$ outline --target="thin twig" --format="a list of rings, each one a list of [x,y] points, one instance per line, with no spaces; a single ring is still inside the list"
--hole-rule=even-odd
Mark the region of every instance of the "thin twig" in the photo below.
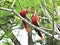
[[[40,26],[41,29],[45,30],[52,31],[52,29],[45,28]]]
[[[19,30],[16,36],[17,38],[19,35],[20,30]],[[16,38],[14,38],[13,42],[15,42]]]
[[[1,7],[0,6],[0,10],[4,10],[7,11],[12,12],[12,9],[9,9]]]
[[[7,9],[7,8],[2,8],[2,10],[10,11],[10,12],[13,11],[16,15],[19,16],[21,19],[24,20],[26,23],[30,24],[32,26],[35,28],[43,32],[46,34],[52,36],[53,35],[41,29],[39,27],[37,27],[28,21],[26,19],[21,16],[20,16],[20,14],[16,12],[15,10],[12,10],[10,11],[10,9]],[[0,8],[1,9],[1,8]]]
[[[53,35],[49,33],[36,26],[31,23],[21,16],[20,16],[19,12],[18,14],[15,10],[13,12],[17,15],[23,20],[30,25],[39,30],[46,34],[47,34],[51,36]]]
[[[41,2],[40,5],[44,14],[46,14],[47,17],[51,24],[52,24],[51,20],[52,22],[52,18],[51,18],[49,13],[46,8],[44,5],[43,6]],[[54,31],[59,34],[60,34],[60,33],[56,25],[56,22],[54,22]],[[44,12],[44,7],[45,7],[45,11]]]
[[[17,0],[22,11],[22,9],[23,9],[21,4],[19,0]]]
[[[39,16],[39,19],[47,19],[49,18]]]
[[[17,14],[15,15],[18,16],[27,23],[33,27],[37,29],[46,34],[50,36],[54,36],[53,35],[49,33],[44,30],[40,29],[42,28],[37,27],[31,23],[21,16],[20,15],[19,13],[14,10],[13,9],[13,13]],[[10,11],[11,13],[10,9],[7,10],[6,8],[2,8],[2,10]],[[55,36],[54,38],[56,39]],[[1,8],[0,7],[0,9],[1,9]]]
[[[52,31],[54,31],[54,17],[55,13],[54,15],[55,7],[55,0],[52,0],[53,5],[52,8],[53,13],[52,16]],[[51,32],[53,36],[52,37],[52,45],[54,45],[54,39],[53,41],[54,37],[54,32]]]
[[[13,8],[16,1],[17,0],[14,0],[11,6],[11,8]]]

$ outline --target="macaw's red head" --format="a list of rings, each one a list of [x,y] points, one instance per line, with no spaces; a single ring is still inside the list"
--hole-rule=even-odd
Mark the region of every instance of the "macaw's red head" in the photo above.
[[[26,15],[28,11],[26,10],[28,9],[23,9],[20,13],[21,16],[25,18],[26,18]]]
[[[32,16],[32,23],[35,25],[39,25],[37,24],[38,18],[37,13],[36,15],[35,12]]]

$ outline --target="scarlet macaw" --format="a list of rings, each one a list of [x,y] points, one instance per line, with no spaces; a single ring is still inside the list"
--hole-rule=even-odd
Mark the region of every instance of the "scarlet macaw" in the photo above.
[[[36,13],[35,12],[32,16],[32,24],[38,27],[39,27],[38,22],[37,24],[38,18],[38,17]],[[41,32],[39,32],[41,31],[36,29],[36,28],[34,28],[35,30],[41,38],[42,42],[44,39]]]
[[[23,9],[20,13],[21,16],[26,19],[26,15],[28,11],[26,10],[28,9]],[[22,20],[23,23],[27,33],[28,31],[29,33],[29,30],[28,26],[25,21]]]

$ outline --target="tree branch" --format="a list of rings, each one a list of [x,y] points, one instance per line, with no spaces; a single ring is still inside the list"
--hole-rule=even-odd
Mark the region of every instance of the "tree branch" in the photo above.
[[[14,9],[13,11],[14,13],[20,17],[20,18],[33,27],[37,29],[50,36],[51,36],[53,35],[49,33],[36,26],[31,23],[21,16],[20,16],[19,12],[18,14]]]
[[[9,9],[5,8],[0,8],[0,11],[2,9],[3,10],[12,12],[13,10],[13,13],[17,14],[15,15],[19,17],[27,23],[33,27],[37,29],[46,34],[50,36],[54,36],[53,35],[40,28],[34,25],[21,16],[20,15],[19,13],[14,10]],[[55,36],[54,38],[56,39]]]
[[[13,8],[16,1],[17,0],[14,0],[11,6],[11,8]]]
[[[19,0],[17,0],[21,9],[23,9],[21,4]]]
[[[4,10],[7,11],[12,12],[12,9],[9,9],[1,7],[0,6],[0,10]]]
[[[44,14],[46,14],[47,17],[51,24],[53,23],[51,22],[52,20],[52,18],[51,18],[49,13],[46,8],[44,4],[40,3],[40,5]],[[59,34],[60,34],[60,33],[56,25],[56,22],[54,22],[54,31]]]

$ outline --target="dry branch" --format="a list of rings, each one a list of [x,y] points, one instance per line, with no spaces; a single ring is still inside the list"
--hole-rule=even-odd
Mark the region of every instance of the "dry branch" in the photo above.
[[[21,16],[20,15],[19,13],[14,10],[12,11],[23,20],[30,25],[35,28],[48,35],[52,36],[53,35],[49,33],[36,26],[31,23]]]
[[[53,35],[40,28],[38,27],[37,27],[31,23],[21,16],[20,15],[19,13],[14,10],[1,7],[0,6],[0,11],[2,9],[3,10],[12,12],[13,10],[13,13],[17,14],[15,15],[19,17],[27,23],[33,27],[37,29],[46,34],[50,36],[54,36]],[[55,36],[54,38],[56,39]]]
[[[37,27],[31,23],[21,16],[20,15],[19,13],[14,10],[10,9],[4,8],[1,7],[0,9],[12,12],[13,11],[16,15],[17,16],[18,16],[27,23],[31,25],[32,26],[37,29],[50,36],[51,36],[53,35],[43,30],[38,27]]]
[[[4,10],[7,11],[12,12],[12,9],[11,9],[0,7],[0,10]]]
[[[11,8],[13,8],[16,1],[17,0],[14,0],[11,6]]]
[[[46,14],[47,17],[51,24],[52,24],[52,18],[51,18],[49,13],[44,5],[45,4],[40,3],[40,5],[44,14]],[[60,34],[60,33],[56,25],[56,22],[54,22],[54,31],[59,34]]]

